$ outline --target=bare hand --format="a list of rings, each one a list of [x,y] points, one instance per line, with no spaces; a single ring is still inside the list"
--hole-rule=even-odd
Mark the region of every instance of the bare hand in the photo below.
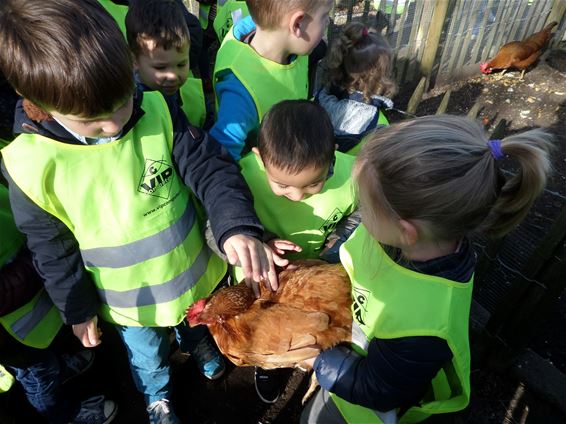
[[[259,282],[265,282],[266,288],[271,288],[274,292],[278,287],[277,275],[275,269],[275,265],[283,267],[288,264],[288,260],[282,258],[270,250],[269,246],[252,237],[241,235],[234,235],[227,239],[223,246],[224,250],[231,265],[240,266],[244,273],[246,285],[252,288],[256,297],[259,297]]]
[[[302,363],[307,365],[311,368],[314,368],[314,363],[317,357],[317,356],[310,358],[302,361]]]
[[[296,244],[290,241],[281,239],[273,239],[267,242],[268,246],[278,255],[284,255],[287,251],[294,252],[301,252],[302,248]]]
[[[84,347],[91,348],[96,346],[100,344],[101,342],[100,338],[101,332],[97,326],[97,317],[96,314],[93,318],[83,323],[79,324],[72,325],[72,329],[75,336],[80,340]]]

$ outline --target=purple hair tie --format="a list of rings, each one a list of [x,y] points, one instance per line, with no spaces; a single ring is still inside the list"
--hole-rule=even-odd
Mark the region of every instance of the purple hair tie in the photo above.
[[[487,144],[491,152],[491,153],[495,160],[499,160],[505,157],[504,152],[503,154],[501,140],[497,139],[493,140],[491,140],[487,142]]]

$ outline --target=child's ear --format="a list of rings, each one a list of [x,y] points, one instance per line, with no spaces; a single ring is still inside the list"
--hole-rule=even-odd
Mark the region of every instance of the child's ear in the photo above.
[[[302,26],[306,16],[304,11],[299,10],[293,13],[292,12],[289,23],[289,28],[292,34],[299,38],[303,35],[303,30]]]
[[[418,229],[415,224],[407,220],[399,219],[398,221],[401,231],[401,241],[404,245],[411,246],[415,244],[418,240]]]
[[[251,149],[254,154],[263,162],[261,156],[261,155],[257,147],[254,147]]]

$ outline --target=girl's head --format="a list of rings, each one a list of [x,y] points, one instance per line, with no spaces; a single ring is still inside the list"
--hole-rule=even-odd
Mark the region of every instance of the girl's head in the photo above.
[[[379,34],[370,30],[362,24],[353,22],[346,25],[340,35],[332,44],[327,58],[323,80],[325,85],[330,88],[335,87],[349,92],[358,91],[363,92],[366,102],[373,95],[384,95],[390,97],[396,93],[397,89],[395,82],[391,78],[393,56],[392,51],[385,39]]]
[[[453,241],[474,233],[482,233],[492,236],[501,236],[509,232],[524,218],[535,199],[543,189],[551,167],[549,157],[552,136],[541,129],[532,130],[490,143],[483,129],[475,122],[466,118],[446,115],[423,117],[393,125],[374,132],[362,149],[357,159],[354,175],[358,183],[363,220],[368,230],[377,240],[394,245],[388,238],[389,225],[396,225],[403,232],[404,224],[409,223],[416,229],[417,241],[436,242]],[[508,175],[502,172],[499,159],[505,155],[517,162],[517,171]]]

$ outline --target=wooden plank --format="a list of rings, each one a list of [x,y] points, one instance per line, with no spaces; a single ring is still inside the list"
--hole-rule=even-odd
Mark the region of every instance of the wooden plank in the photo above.
[[[445,114],[446,111],[449,103],[449,101],[451,94],[451,90],[447,90],[444,95],[440,104],[437,109],[436,114],[436,115],[440,115]]]
[[[522,38],[521,24],[523,23],[525,10],[528,5],[528,1],[521,1],[518,8],[516,8],[517,12],[513,20],[513,23],[507,39],[509,42],[517,40],[521,40]]]
[[[464,39],[464,28],[466,28],[466,15],[469,14],[469,3],[464,2],[466,6],[462,10],[461,14],[457,15],[457,27],[455,31],[450,38],[452,40],[452,44],[451,53],[449,58],[448,63],[444,68],[443,73],[449,75],[452,73],[456,63],[456,60],[461,52],[461,45]]]
[[[398,0],[393,0],[391,12],[389,18],[389,22],[387,30],[387,34],[389,35],[393,33],[394,32],[397,16],[396,9],[397,11]]]
[[[494,56],[502,45],[508,42],[508,35],[510,27],[505,28],[505,24],[514,20],[518,8],[512,8],[512,2],[506,1],[504,6],[504,10],[502,18],[498,23],[498,28],[496,32],[497,35],[493,44],[490,56]]]
[[[418,57],[418,53],[417,40],[419,34],[419,30],[423,24],[423,17],[425,13],[426,7],[430,7],[431,3],[427,3],[423,1],[417,1],[416,6],[415,13],[413,17],[414,19],[411,28],[411,33],[410,33],[406,59],[405,73],[403,76],[403,81],[411,81],[416,78],[417,72],[417,62],[414,58]]]
[[[443,47],[443,50],[439,62],[439,70],[446,69],[448,61],[453,51],[453,41],[451,38],[455,32],[456,24],[457,26],[458,19],[462,12],[464,5],[465,0],[457,0],[456,7],[452,11],[449,19],[450,23],[449,27],[447,31],[446,41]]]
[[[449,0],[437,0],[435,6],[425,45],[421,62],[421,72],[428,77],[431,74],[439,44],[440,39],[444,25],[447,12],[449,5]]]
[[[475,0],[474,4],[469,9],[468,15],[466,18],[465,31],[459,36],[463,39],[463,43],[459,49],[459,55],[458,59],[455,63],[455,68],[451,69],[449,75],[453,75],[455,69],[460,69],[464,64],[464,63],[468,64],[471,62],[466,62],[466,58],[470,57],[469,50],[472,39],[472,33],[475,27],[475,17],[476,13],[479,9],[480,1]]]
[[[490,15],[490,12],[493,5],[494,0],[488,0],[486,7],[485,7],[482,19],[480,23],[480,27],[478,35],[475,40],[475,44],[471,54],[471,63],[478,63],[478,56],[482,42],[484,38],[488,24],[488,19]]]
[[[538,27],[537,22],[541,16],[545,6],[546,2],[542,1],[538,1],[533,4],[530,8],[527,17],[524,28],[525,28],[523,38],[530,35],[536,31]]]
[[[494,22],[494,24],[490,26],[490,32],[486,42],[486,46],[482,49],[482,53],[480,56],[481,61],[490,59],[490,56],[495,53],[492,52],[494,39],[496,34],[500,28],[500,24],[504,10],[503,3],[499,2],[498,5]]]
[[[427,79],[424,75],[420,81],[408,102],[407,109],[407,113],[415,114],[416,111],[422,99],[425,90]]]

